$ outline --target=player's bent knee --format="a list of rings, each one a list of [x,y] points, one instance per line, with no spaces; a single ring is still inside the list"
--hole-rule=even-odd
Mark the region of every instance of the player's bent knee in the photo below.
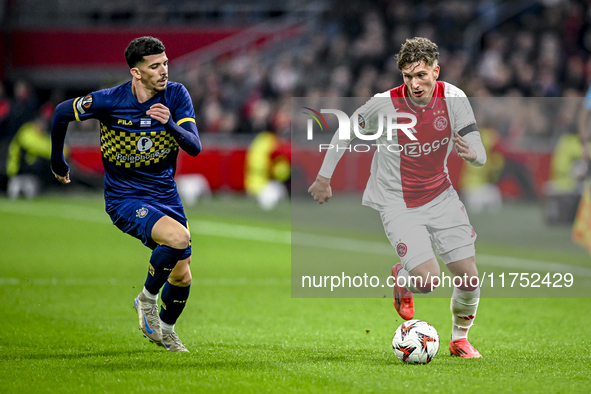
[[[157,244],[164,245],[177,249],[186,249],[190,243],[190,234],[187,228],[177,221],[167,216],[164,216],[157,221],[152,229],[151,237]]]
[[[190,233],[186,228],[182,227],[175,231],[174,231],[169,240],[170,246],[176,249],[185,249],[189,246],[190,242]]]

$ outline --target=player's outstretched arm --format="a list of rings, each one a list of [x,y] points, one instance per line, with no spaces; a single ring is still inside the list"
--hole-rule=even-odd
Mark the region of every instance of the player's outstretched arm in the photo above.
[[[175,124],[170,115],[170,110],[162,104],[158,103],[151,106],[147,113],[150,116],[154,119],[162,123],[167,131],[173,135],[181,148],[191,156],[196,156],[202,151],[202,146],[195,123],[188,121],[183,123],[182,126]]]
[[[327,178],[320,175],[317,175],[315,182],[309,187],[308,192],[311,194],[315,201],[317,201],[321,204],[329,201],[332,196],[332,193],[330,185],[330,178]]]
[[[63,153],[66,133],[69,122],[75,120],[75,116],[73,110],[73,106],[74,98],[61,103],[56,107],[51,127],[51,141],[52,145],[51,154],[51,169],[57,180],[64,184],[70,183],[69,169]]]

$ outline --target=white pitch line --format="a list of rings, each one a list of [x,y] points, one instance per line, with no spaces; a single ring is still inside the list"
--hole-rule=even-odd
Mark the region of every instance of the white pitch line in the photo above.
[[[366,241],[349,238],[282,230],[260,227],[199,220],[190,220],[191,234],[282,244],[287,245],[293,245],[359,253],[365,253],[389,256],[397,258],[393,248],[388,242]],[[64,205],[56,204],[50,208],[26,204],[10,203],[2,204],[0,200],[0,212],[12,213],[69,220],[76,220],[96,223],[111,224],[106,213],[77,206],[71,206],[64,209]],[[522,269],[534,272],[560,272],[587,277],[591,277],[591,269],[557,262],[482,254],[477,254],[477,264],[482,265],[504,268]]]
[[[190,225],[191,233],[196,234],[229,238],[284,244],[288,245],[291,244],[291,232],[289,231],[242,225],[230,224],[210,221],[196,220],[190,220]]]

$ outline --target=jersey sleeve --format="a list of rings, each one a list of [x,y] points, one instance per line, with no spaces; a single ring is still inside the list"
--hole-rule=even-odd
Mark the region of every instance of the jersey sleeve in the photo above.
[[[74,119],[72,120],[81,121],[96,118],[100,115],[101,111],[107,106],[108,97],[104,91],[97,91],[84,96],[75,98],[72,103],[72,112]]]
[[[392,103],[389,92],[384,92],[375,95],[356,111],[350,119],[351,129],[351,135],[354,136],[354,129],[357,128],[358,132],[363,135],[370,134],[376,134],[380,126],[380,116],[384,116],[389,112],[393,112]],[[382,119],[384,123],[386,122]]]
[[[387,110],[392,110],[391,101],[389,98],[389,92],[377,94],[370,99],[353,114],[350,118],[350,123],[349,138],[343,139],[339,137],[340,134],[338,129],[334,134],[330,144],[331,148],[327,150],[320,170],[319,175],[327,178],[331,178],[336,166],[352,141],[355,136],[354,130],[357,126],[358,133],[363,135],[377,133],[380,122],[379,116],[386,114]]]
[[[451,125],[453,133],[459,133],[462,137],[473,131],[478,131],[474,114],[469,101],[465,93],[458,88],[452,85],[446,84],[446,96],[449,104]]]
[[[64,145],[68,124],[73,121],[81,121],[93,118],[97,118],[106,104],[102,91],[98,91],[87,95],[64,101],[57,106],[54,115],[51,127],[51,141],[52,145],[51,160],[52,171],[61,176],[65,176],[68,173],[69,169],[63,154]]]
[[[175,95],[174,100],[174,104],[172,110],[172,117],[174,122],[179,126],[186,122],[195,123],[195,114],[193,104],[190,96],[188,91],[183,85],[179,84],[178,89]]]
[[[179,83],[175,88],[174,94],[170,103],[171,116],[168,122],[164,125],[166,130],[173,135],[180,147],[191,156],[196,156],[201,152],[202,147],[195,121],[195,117],[194,108],[189,94],[186,88]]]

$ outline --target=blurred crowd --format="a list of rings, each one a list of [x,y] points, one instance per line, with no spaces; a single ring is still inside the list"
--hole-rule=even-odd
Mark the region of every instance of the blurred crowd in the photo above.
[[[254,133],[264,130],[285,131],[289,126],[289,97],[308,97],[313,96],[368,97],[401,84],[402,80],[394,56],[407,37],[426,36],[440,46],[441,79],[459,86],[471,97],[582,97],[591,80],[591,6],[582,1],[551,1],[539,2],[518,12],[519,2],[515,2],[515,14],[503,21],[494,11],[500,2],[493,1],[382,1],[354,1],[339,5],[334,12],[327,13],[310,25],[304,36],[284,47],[265,51],[245,50],[242,54],[195,65],[187,76],[188,87],[193,97],[201,130],[208,133]],[[466,44],[474,37],[466,37],[472,23],[478,20],[481,25],[495,25],[494,29],[484,32],[473,48]]]
[[[493,129],[509,146],[522,143],[532,136],[546,140],[545,149],[551,149],[562,133],[575,132],[574,119],[578,107],[561,100],[564,111],[556,111],[564,120],[561,127],[550,127],[542,121],[545,106],[536,104],[529,111],[523,97],[583,97],[591,81],[591,2],[582,0],[505,1],[495,0],[375,0],[338,2],[324,1],[324,11],[313,13],[304,23],[303,33],[290,40],[262,48],[248,46],[231,54],[191,64],[183,75],[174,74],[174,58],[171,63],[171,79],[183,82],[192,96],[198,128],[202,135],[251,136],[267,131],[283,137],[290,137],[291,97],[368,97],[401,84],[402,79],[394,56],[408,37],[425,36],[439,45],[441,72],[440,79],[457,85],[470,97],[509,97],[514,116],[508,118],[506,109],[495,105],[474,105],[482,126]],[[25,81],[8,81],[0,86],[0,160],[6,163],[9,143],[23,125],[35,120],[46,133],[53,106],[65,97],[62,87],[40,93]],[[169,3],[159,2],[159,14],[165,15]],[[507,121],[500,125],[491,121],[504,117]],[[250,23],[260,22],[259,15],[251,18]],[[296,10],[298,1],[287,2]],[[242,23],[250,18],[243,16]]]
[[[261,50],[248,48],[240,53],[194,64],[184,76],[172,76],[185,82],[194,101],[199,129],[202,133],[253,134],[263,131],[288,132],[290,98],[316,96],[367,97],[403,83],[394,56],[406,38],[417,36],[428,37],[440,46],[441,79],[457,85],[472,97],[502,96],[547,97],[582,96],[591,81],[591,6],[584,0],[515,1],[510,7],[498,0],[474,1],[450,0],[432,1],[388,0],[329,2],[329,10],[318,14],[308,22],[304,34],[290,42]],[[21,100],[15,87],[11,100],[17,102]]]

